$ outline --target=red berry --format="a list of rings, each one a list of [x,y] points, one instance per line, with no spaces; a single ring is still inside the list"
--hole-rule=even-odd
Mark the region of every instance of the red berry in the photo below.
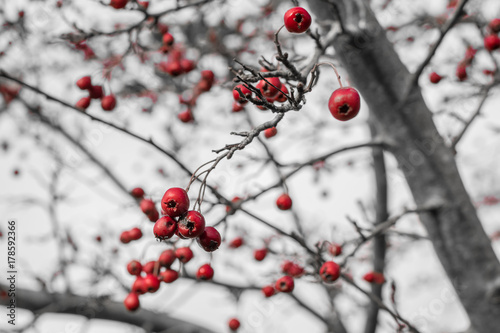
[[[194,121],[194,119],[193,114],[192,114],[190,109],[185,110],[187,111],[183,111],[177,115],[177,118],[184,123],[189,123]]]
[[[249,98],[253,95],[252,94],[251,90],[246,87],[246,86],[242,84],[238,84],[233,90],[233,97],[236,102],[240,104],[245,104],[248,102],[247,98]],[[240,89],[244,97],[245,95],[245,98],[241,97],[239,93],[236,89],[236,88]]]
[[[183,188],[174,187],[167,190],[164,194],[161,201],[161,207],[164,212],[172,218],[181,216],[187,212],[189,208],[190,202],[187,192]]]
[[[125,244],[129,243],[131,240],[130,232],[129,231],[125,231],[121,233],[120,237],[120,241]]]
[[[189,247],[182,247],[184,248],[179,248],[175,250],[175,254],[178,259],[183,263],[186,263],[190,261],[193,257],[194,256],[193,253]]]
[[[18,17],[21,18],[23,18],[25,13],[23,12],[25,11],[19,11],[18,13]]]
[[[158,260],[161,266],[169,268],[167,267],[170,267],[172,265],[176,258],[175,251],[171,249],[167,249],[161,253]]]
[[[149,1],[137,1],[137,3],[145,9],[147,9],[149,6]]]
[[[148,199],[142,199],[140,203],[140,207],[144,214],[148,215],[153,213],[156,209],[155,204],[152,200]]]
[[[236,113],[241,111],[244,110],[244,107],[240,104],[236,102],[233,102],[232,111],[232,112]]]
[[[272,127],[267,129],[264,131],[264,136],[269,139],[269,138],[273,137],[277,134],[277,130],[276,127]]]
[[[159,218],[159,214],[157,210],[156,211],[156,207],[153,211],[148,214],[147,215],[148,219],[152,222],[156,222]]]
[[[340,266],[334,262],[332,261],[326,261],[321,267],[319,273],[324,282],[333,282],[337,280],[339,278],[340,274]]]
[[[378,284],[382,284],[385,282],[385,278],[383,274],[378,272],[374,272],[373,271],[366,273],[363,277],[364,280],[370,283]]]
[[[353,118],[359,113],[360,105],[360,97],[358,92],[354,88],[350,87],[346,87],[337,89],[333,92],[329,100],[328,105],[330,111],[333,117],[341,121],[345,121],[349,120]]]
[[[141,238],[143,234],[142,235],[142,231],[139,228],[135,227],[130,230],[129,233],[131,240],[137,240]]]
[[[204,231],[203,232],[199,237],[197,240],[198,244],[206,251],[208,252],[212,252],[218,249],[221,243],[221,236],[219,232],[213,227],[205,227]]]
[[[489,22],[488,28],[492,31],[491,32],[495,33],[499,33],[500,31],[500,18],[496,18]]]
[[[275,97],[279,92],[278,88],[279,89],[280,89],[282,85],[278,77],[274,77],[270,78],[266,78],[267,82],[264,80],[260,80],[256,86],[256,88],[260,90],[263,96],[270,98],[271,98]]]
[[[101,236],[99,235],[95,237],[96,241],[100,243],[102,240]],[[1,233],[0,235],[1,237]]]
[[[233,318],[229,320],[228,325],[230,329],[230,330],[235,331],[240,327],[240,322],[237,318]]]
[[[143,189],[139,187],[135,188],[131,190],[131,195],[136,198],[141,198],[143,197],[145,193]]]
[[[111,6],[116,9],[121,9],[125,7],[128,1],[129,0],[111,0],[110,5]]]
[[[92,87],[91,78],[90,76],[85,76],[81,78],[75,83],[81,90],[87,90],[91,88]]]
[[[442,76],[441,76],[435,72],[432,72],[429,77],[431,83],[436,84],[440,82],[442,78]]]
[[[174,37],[169,33],[168,32],[163,35],[162,40],[163,44],[170,46],[173,45],[174,41]]]
[[[136,260],[133,260],[129,262],[127,266],[127,271],[128,269],[129,274],[134,275],[140,275],[140,274],[142,270],[142,266],[140,262]]]
[[[140,295],[143,294],[145,294],[147,292],[147,288],[143,277],[139,275],[139,276],[136,277],[136,279],[133,284],[131,290],[132,288],[132,292],[134,292]]]
[[[282,272],[293,277],[299,277],[303,275],[304,275],[305,271],[303,267],[293,262],[289,261],[285,261],[282,265]]]
[[[238,237],[234,239],[229,243],[229,247],[232,248],[238,248],[242,246],[243,244],[243,239],[242,237]]]
[[[90,88],[89,89],[89,97],[92,99],[99,99],[103,97],[103,90],[102,86],[96,85],[98,86],[93,86]]]
[[[284,18],[284,23],[286,28],[289,32],[296,33],[302,33],[306,31],[310,27],[311,23],[311,17],[305,9],[301,7],[295,7],[290,9],[285,13]]]
[[[183,72],[187,73],[191,71],[195,68],[195,62],[192,60],[186,59],[182,59],[181,61],[180,59],[180,64],[183,71]]]
[[[138,309],[140,305],[139,300],[137,293],[133,292],[128,294],[124,301],[124,306],[130,311],[134,311]]]
[[[456,71],[456,75],[459,80],[460,81],[464,81],[467,79],[467,75],[466,66],[461,64],[460,63],[457,67]]]
[[[177,271],[169,269],[167,269],[159,274],[161,281],[165,282],[166,283],[171,283],[178,279],[179,274],[178,273]]]
[[[202,73],[201,74],[202,80],[206,81],[210,83],[211,86],[215,79],[215,77],[214,73],[210,70],[204,70],[200,72]]]
[[[115,96],[111,94],[111,95],[104,96],[101,101],[101,105],[103,110],[107,111],[111,111],[115,108],[116,104],[116,100]]]
[[[174,235],[177,228],[177,223],[175,220],[168,216],[164,216],[157,220],[153,228],[153,232],[156,238],[162,240],[168,239],[172,237]]]
[[[276,293],[274,286],[270,285],[263,287],[261,290],[265,296],[266,297],[268,298],[272,296]]]
[[[80,99],[75,105],[76,108],[83,110],[87,109],[90,105],[91,101],[90,97],[84,97]]]
[[[180,75],[184,72],[183,71],[180,61],[175,61],[171,62],[168,62],[164,68],[165,72],[175,77]]]
[[[264,249],[259,249],[254,251],[254,257],[257,261],[261,261],[264,260],[268,252],[266,248],[262,248]]]
[[[334,243],[333,243],[329,245],[328,249],[330,253],[334,256],[338,256],[342,254],[342,246],[338,244]]]
[[[198,270],[196,274],[197,279],[202,280],[210,280],[213,278],[214,272],[213,268],[209,265],[211,264],[203,264]]]
[[[203,232],[205,228],[205,220],[202,214],[196,211],[188,211],[179,221],[178,226],[178,230],[179,234],[187,238],[195,238],[200,236]]]
[[[147,292],[153,293],[157,291],[158,290],[160,286],[160,282],[157,276],[156,276],[152,274],[147,274],[145,278],[144,279],[144,284],[146,288]]]
[[[284,276],[277,280],[275,287],[277,291],[288,293],[293,291],[294,287],[294,281],[292,277],[290,276]]]
[[[195,88],[198,94],[204,92],[208,92],[211,88],[213,84],[211,81],[203,80],[204,79],[200,80]]]
[[[150,261],[143,265],[142,271],[147,274],[152,274],[154,271],[156,265],[156,261]]]
[[[277,207],[281,210],[289,210],[292,206],[292,201],[289,195],[285,193],[278,197],[278,198],[276,201],[276,203]]]
[[[288,94],[289,93],[287,88],[284,84],[283,86],[282,84],[281,89],[282,92],[278,92],[278,95],[277,95],[275,100],[278,102],[283,103],[287,101],[287,97],[282,93]]]
[[[500,48],[500,37],[496,36],[498,35],[491,34],[493,35],[489,35],[484,38],[484,43],[485,49],[491,52],[499,48]]]

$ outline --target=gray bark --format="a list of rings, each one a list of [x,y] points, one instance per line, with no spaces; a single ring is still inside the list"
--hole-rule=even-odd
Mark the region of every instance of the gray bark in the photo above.
[[[414,87],[402,107],[398,107],[403,97],[411,75],[398,56],[370,8],[364,7],[356,11],[351,11],[354,1],[337,2],[345,29],[334,41],[333,45],[354,86],[358,89],[369,106],[384,137],[390,145],[389,150],[396,158],[419,208],[439,204],[441,208],[420,214],[420,218],[426,228],[437,255],[470,319],[473,328],[478,332],[488,333],[497,331],[500,326],[500,264],[484,231],[462,181],[455,162],[452,150],[447,146],[435,127],[431,113],[424,101],[418,86]],[[336,17],[333,7],[325,2],[316,1],[309,4],[319,19],[332,19]]]

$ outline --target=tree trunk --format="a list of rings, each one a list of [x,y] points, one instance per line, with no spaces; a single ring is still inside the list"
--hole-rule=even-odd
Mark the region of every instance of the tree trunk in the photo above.
[[[350,79],[368,104],[384,139],[390,144],[389,151],[394,154],[410,188],[417,206],[421,208],[439,204],[441,208],[420,214],[438,257],[468,315],[474,330],[480,333],[496,332],[500,326],[500,264],[483,229],[460,177],[452,152],[437,131],[430,112],[423,99],[419,86],[414,87],[403,106],[398,109],[398,105],[403,98],[411,75],[398,56],[370,8],[366,6],[353,11],[354,1],[337,2],[337,7],[318,1],[310,4],[318,19],[334,19],[340,17],[345,28],[334,41],[333,45],[340,60],[349,74]],[[361,29],[357,22],[362,22],[366,25]],[[355,13],[365,17],[356,17]]]

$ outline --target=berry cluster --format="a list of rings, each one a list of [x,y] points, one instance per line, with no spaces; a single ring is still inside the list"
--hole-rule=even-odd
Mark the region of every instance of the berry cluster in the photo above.
[[[83,111],[87,109],[90,105],[92,99],[101,99],[101,106],[103,110],[108,111],[112,111],[116,106],[116,97],[112,94],[104,96],[103,87],[99,85],[92,85],[91,78],[90,76],[84,76],[77,81],[76,84],[81,90],[87,90],[90,96],[81,98],[76,104],[75,107]]]

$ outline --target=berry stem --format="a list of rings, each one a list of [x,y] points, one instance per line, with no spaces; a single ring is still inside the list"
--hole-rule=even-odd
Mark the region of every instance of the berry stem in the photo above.
[[[311,70],[310,72],[312,73],[315,72],[320,65],[328,65],[332,67],[337,76],[337,79],[339,83],[341,89],[343,86],[341,81],[341,77],[337,69],[332,63],[326,62],[316,63],[315,65]]]

